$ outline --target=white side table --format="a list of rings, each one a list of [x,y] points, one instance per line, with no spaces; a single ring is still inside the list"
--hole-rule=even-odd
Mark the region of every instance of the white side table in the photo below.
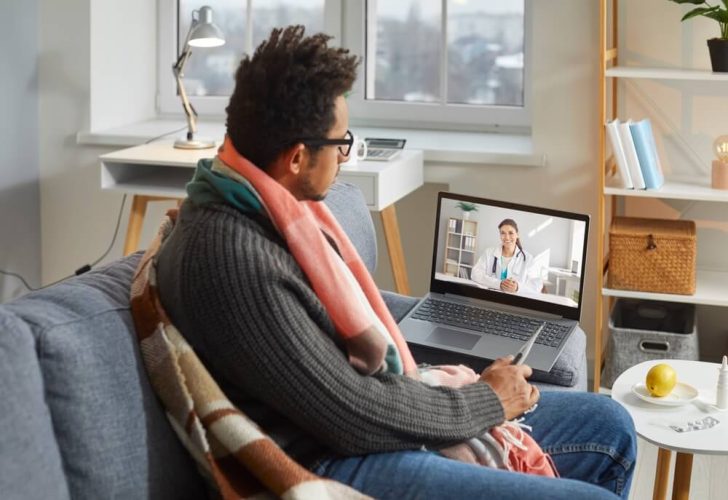
[[[685,360],[655,360],[643,362],[630,368],[621,374],[613,384],[612,398],[624,406],[633,418],[638,436],[659,447],[653,496],[654,500],[663,500],[666,496],[672,450],[677,452],[673,485],[673,499],[688,499],[692,468],[693,454],[728,455],[728,411],[718,411],[711,405],[715,403],[715,393],[719,364]],[[662,362],[670,364],[677,372],[678,380],[694,386],[699,392],[698,400],[679,407],[660,406],[642,400],[632,393],[632,387],[635,383],[643,382],[650,367]],[[709,429],[680,433],[669,428],[667,424],[682,423],[702,419],[709,415],[714,416],[721,423]]]

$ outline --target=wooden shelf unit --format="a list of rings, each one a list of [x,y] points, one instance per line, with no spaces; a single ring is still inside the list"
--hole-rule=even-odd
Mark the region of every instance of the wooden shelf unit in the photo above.
[[[445,251],[445,256],[443,266],[443,273],[461,278],[470,279],[471,271],[477,260],[477,222],[466,219],[450,217],[446,228]]]
[[[608,267],[608,258],[605,246],[605,237],[608,233],[610,221],[607,217],[607,203],[611,203],[611,215],[617,214],[617,199],[624,197],[636,197],[728,203],[728,192],[710,188],[710,179],[682,179],[675,177],[669,177],[661,188],[653,190],[634,190],[611,187],[606,184],[608,169],[614,161],[606,155],[607,138],[604,125],[611,119],[617,117],[619,98],[617,80],[623,79],[679,80],[723,83],[728,81],[728,73],[714,73],[708,70],[636,67],[619,66],[618,47],[619,33],[617,24],[619,4],[627,0],[600,0],[600,156],[599,160],[601,201],[598,210],[597,227],[600,235],[597,239],[598,273],[604,284]],[[728,307],[728,272],[702,269],[698,266],[696,273],[696,293],[692,295],[681,295],[610,289],[600,286],[597,299],[593,380],[595,393],[607,390],[600,385],[605,335],[605,316],[612,307],[604,307],[607,298],[610,306],[615,298],[632,298]],[[607,46],[609,37],[614,45]]]

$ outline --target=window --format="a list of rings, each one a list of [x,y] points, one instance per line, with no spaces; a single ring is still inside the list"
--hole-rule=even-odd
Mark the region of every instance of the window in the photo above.
[[[370,0],[366,2],[345,3],[349,9],[345,14],[344,37],[347,46],[357,53],[366,54],[363,71],[350,98],[351,114],[365,123],[385,122],[401,126],[441,126],[449,123],[455,127],[484,129],[503,128],[515,129],[528,127],[530,123],[528,108],[529,90],[527,85],[529,69],[528,51],[527,0]]]
[[[192,12],[204,3],[213,7],[215,21],[226,35],[226,45],[210,49],[196,49],[185,68],[184,85],[199,114],[222,115],[233,86],[233,75],[243,53],[250,53],[275,27],[296,23],[305,24],[308,33],[325,31],[356,53],[365,56],[355,88],[349,98],[352,122],[370,125],[414,126],[471,129],[526,129],[530,126],[529,103],[529,30],[527,25],[529,0],[206,0],[160,0],[160,61],[169,60],[169,65],[160,64],[159,77],[159,109],[163,112],[179,112],[180,104],[169,66],[174,61],[188,31]],[[176,19],[175,25],[163,20]]]
[[[226,44],[213,48],[195,48],[184,69],[184,86],[193,105],[200,114],[222,115],[234,86],[234,73],[238,66],[243,54],[249,53],[268,36],[272,28],[294,24],[303,24],[308,34],[323,31],[339,37],[340,11],[340,0],[159,0],[159,37],[158,108],[161,113],[176,113],[182,110],[171,68],[183,46],[192,18],[192,12],[205,4],[213,8],[213,22],[224,32]]]

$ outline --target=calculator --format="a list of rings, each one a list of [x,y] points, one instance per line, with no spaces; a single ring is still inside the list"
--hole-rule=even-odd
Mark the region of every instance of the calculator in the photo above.
[[[396,157],[404,147],[406,140],[404,139],[377,138],[364,138],[367,145],[367,155],[364,160],[373,161],[388,161]]]

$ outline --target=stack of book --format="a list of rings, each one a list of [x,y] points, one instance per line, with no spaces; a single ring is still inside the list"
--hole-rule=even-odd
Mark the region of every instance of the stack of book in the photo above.
[[[606,124],[606,130],[612,149],[617,169],[617,174],[615,178],[616,187],[628,189],[659,189],[664,183],[664,175],[657,151],[651,124],[648,118],[634,123],[630,120],[623,122],[616,119]]]

